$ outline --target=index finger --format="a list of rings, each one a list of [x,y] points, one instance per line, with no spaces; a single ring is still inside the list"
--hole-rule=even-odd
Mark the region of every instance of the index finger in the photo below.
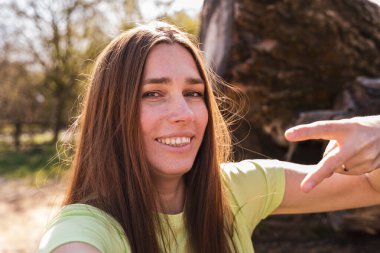
[[[347,126],[347,122],[340,120],[333,120],[329,121],[318,121],[313,123],[301,125],[296,126],[289,129],[285,132],[285,138],[290,141],[301,141],[313,139],[322,139],[327,140],[338,139],[343,133]]]

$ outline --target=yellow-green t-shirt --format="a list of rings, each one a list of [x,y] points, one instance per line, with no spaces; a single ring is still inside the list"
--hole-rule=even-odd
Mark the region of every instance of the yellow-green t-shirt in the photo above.
[[[225,181],[229,191],[229,197],[233,213],[235,217],[235,223],[236,231],[233,238],[239,252],[250,253],[254,253],[251,237],[252,233],[259,222],[273,212],[281,204],[285,189],[285,178],[283,168],[279,167],[276,160],[245,160],[238,163],[227,163],[221,165]],[[40,243],[39,253],[49,253],[59,246],[71,242],[82,242],[87,243],[93,246],[103,253],[127,253],[131,252],[127,239],[119,223],[112,217],[99,209],[89,205],[79,204],[72,204],[64,207],[50,224]],[[170,246],[171,252],[187,252],[186,248],[187,242],[187,232],[185,229],[183,219],[183,213],[173,215],[167,215],[175,240],[169,240],[176,244]]]

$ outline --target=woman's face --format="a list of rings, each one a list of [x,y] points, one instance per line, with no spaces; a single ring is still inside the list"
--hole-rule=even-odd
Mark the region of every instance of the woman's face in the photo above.
[[[190,170],[193,164],[203,138],[208,119],[208,111],[204,100],[205,86],[192,55],[183,47],[178,44],[160,44],[153,47],[148,55],[144,70],[143,77],[141,97],[141,110],[140,121],[143,137],[143,143],[147,158],[153,169],[153,175],[156,179],[165,178],[172,178],[181,176]]]

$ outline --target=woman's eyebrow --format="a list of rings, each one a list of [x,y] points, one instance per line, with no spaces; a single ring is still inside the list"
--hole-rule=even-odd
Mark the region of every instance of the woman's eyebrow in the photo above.
[[[150,78],[146,79],[143,81],[143,85],[146,84],[166,84],[170,83],[170,78],[164,77],[160,77],[162,78]]]
[[[146,84],[168,84],[173,81],[170,78],[166,77],[163,77],[159,78],[150,78],[146,79],[143,81],[143,85]],[[202,84],[204,83],[203,79],[199,78],[188,77],[190,78],[186,78],[185,81],[186,84]]]
[[[199,78],[186,78],[186,84],[202,84],[204,83],[203,79]]]

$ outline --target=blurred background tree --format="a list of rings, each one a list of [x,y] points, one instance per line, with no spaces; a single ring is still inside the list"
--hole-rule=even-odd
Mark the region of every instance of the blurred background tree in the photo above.
[[[38,74],[28,71],[24,63],[14,61],[10,62],[4,59],[0,63],[0,76],[3,76],[1,89],[2,91],[0,95],[0,115],[1,119],[6,119],[14,128],[13,133],[14,145],[17,151],[20,149],[20,138],[22,131],[22,127],[25,122],[32,123],[46,119],[48,115],[45,114],[46,105],[44,97],[41,93],[42,89],[40,81],[41,77]]]
[[[18,50],[13,53],[12,57],[19,59],[20,64],[24,64],[24,68],[36,72],[41,76],[40,85],[43,90],[41,94],[48,105],[44,109],[49,113],[37,123],[44,124],[49,123],[54,133],[53,143],[58,140],[59,131],[67,125],[67,120],[77,98],[81,83],[86,79],[80,75],[91,62],[95,55],[107,42],[109,38],[106,34],[105,27],[101,26],[104,13],[99,10],[100,1],[84,1],[80,0],[58,1],[42,0],[44,1],[25,1],[22,6],[19,2],[14,2],[5,6],[13,16],[13,20],[17,20],[20,25],[13,33],[9,40],[18,45]],[[20,104],[20,109],[25,107]],[[23,82],[29,82],[26,78]],[[20,122],[21,124],[31,122]]]
[[[172,14],[165,13],[159,16],[159,19],[175,25],[188,33],[193,35],[194,37],[198,37],[200,23],[199,19],[195,19],[189,15],[186,11],[182,10],[181,11],[177,11]]]

